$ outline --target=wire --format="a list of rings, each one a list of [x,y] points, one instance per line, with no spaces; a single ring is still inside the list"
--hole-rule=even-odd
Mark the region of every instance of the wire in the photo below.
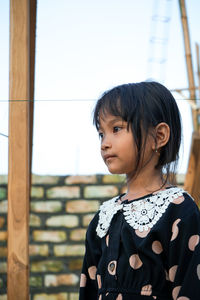
[[[69,99],[61,100],[63,99],[57,100],[49,99],[47,100],[0,100],[0,102],[9,102],[7,103],[12,102],[84,102],[97,101],[97,99]],[[191,99],[187,98],[187,99],[179,98],[175,97],[176,100],[180,100],[187,101],[189,99],[190,100],[194,100],[199,101],[200,99],[200,98]],[[173,91],[173,92],[177,92],[178,93],[177,91]]]
[[[50,102],[48,101],[52,102],[51,101],[59,102],[63,102],[68,101],[66,102],[71,102],[86,101],[86,102],[89,101],[87,102],[91,101],[95,101],[98,99],[59,99],[57,100],[53,99],[50,99],[46,100],[0,100],[0,102]]]
[[[8,138],[8,136],[0,132],[0,135],[4,137]]]

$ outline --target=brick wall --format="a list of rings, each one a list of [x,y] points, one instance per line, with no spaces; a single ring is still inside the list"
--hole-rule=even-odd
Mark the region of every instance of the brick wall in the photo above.
[[[124,191],[124,177],[117,175],[68,176],[41,176],[33,175],[32,182],[30,211],[30,286],[31,300],[78,300],[79,277],[84,253],[85,249],[84,242],[87,226],[102,202]],[[7,300],[6,287],[7,285],[6,278],[7,262],[6,264],[7,248],[7,222],[6,218],[7,214],[7,177],[1,175],[0,178],[0,279],[0,300]]]

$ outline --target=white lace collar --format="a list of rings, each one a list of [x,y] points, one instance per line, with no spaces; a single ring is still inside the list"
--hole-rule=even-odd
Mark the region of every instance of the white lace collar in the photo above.
[[[105,236],[108,231],[111,222],[113,217],[119,210],[123,211],[124,218],[129,225],[136,230],[138,229],[141,232],[146,231],[153,227],[157,222],[165,211],[171,202],[175,199],[183,195],[184,190],[176,187],[172,187],[150,195],[144,198],[137,200],[129,202],[131,203],[125,202],[125,203],[118,201],[120,197],[115,197],[110,200],[106,201],[100,206],[99,219],[98,224],[96,229],[97,235],[101,238]]]

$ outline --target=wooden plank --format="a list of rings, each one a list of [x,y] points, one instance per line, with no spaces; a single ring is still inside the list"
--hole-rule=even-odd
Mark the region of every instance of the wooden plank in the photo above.
[[[200,58],[199,45],[200,44],[196,43],[196,53],[197,65],[197,69],[198,85],[198,99],[200,99]],[[197,112],[198,116],[198,120],[200,116],[200,110],[199,108]],[[200,132],[200,125],[199,127],[199,134]]]
[[[25,100],[30,100],[30,62],[29,58],[30,54],[29,41],[29,17],[30,11],[29,0],[10,0],[10,76],[9,95],[10,99],[9,114],[9,163],[8,186],[8,272],[7,276],[8,280],[8,300],[29,300],[29,254],[28,250],[29,240],[29,209],[30,187],[30,102]]]
[[[190,96],[190,100],[194,102],[195,105],[196,103],[195,85],[194,78],[194,74],[192,60],[191,49],[190,42],[189,29],[187,17],[185,2],[185,0],[179,0],[179,4],[181,16],[182,26],[184,39],[185,53],[187,69],[188,78],[189,84]],[[197,111],[196,109],[192,109],[193,121],[194,131],[198,131],[198,126]]]
[[[188,168],[185,180],[184,189],[190,193],[195,200],[198,206],[200,207],[200,185],[199,181],[200,175],[200,134],[196,132],[194,134],[193,132],[192,140],[190,157],[189,161]]]
[[[34,110],[34,93],[35,65],[35,50],[36,30],[36,17],[37,5],[37,1],[35,0],[30,0],[30,24],[29,28],[30,42],[30,101],[31,99],[30,106],[30,168],[31,170],[32,162],[32,152],[33,134],[33,130]]]

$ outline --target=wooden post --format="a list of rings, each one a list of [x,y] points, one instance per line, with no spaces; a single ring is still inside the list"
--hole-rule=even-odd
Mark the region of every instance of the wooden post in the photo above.
[[[199,45],[200,44],[196,43],[196,49],[197,65],[197,69],[198,85],[198,98],[200,101],[200,56],[199,49]],[[198,120],[199,120],[200,114],[200,108],[197,113]],[[200,125],[199,127],[199,135],[200,133]]]
[[[194,100],[194,104],[196,104],[195,85],[194,78],[194,74],[193,69],[191,52],[190,41],[188,24],[186,11],[185,0],[179,0],[179,6],[180,8],[182,25],[184,38],[185,52],[187,68],[188,80],[189,82],[190,98],[193,102]],[[196,109],[192,109],[193,119],[194,131],[198,131],[198,126],[197,111]]]
[[[196,132],[194,132],[192,138],[191,150],[188,168],[185,180],[184,189],[190,193],[195,200],[199,207],[200,209],[200,187],[199,183],[200,173],[200,134]]]
[[[10,0],[10,73],[9,96],[10,100],[9,111],[9,156],[8,191],[8,269],[7,273],[8,283],[8,300],[29,300],[29,207],[31,175],[31,165],[32,123],[31,115],[33,114],[33,109],[30,104],[31,94],[33,98],[33,90],[31,91],[30,86],[34,87],[32,82],[34,75],[30,76],[30,21],[30,0]]]
[[[30,168],[31,170],[32,162],[32,147],[33,133],[33,129],[34,109],[34,87],[35,67],[35,46],[36,26],[36,16],[37,4],[37,0],[30,0],[30,24],[29,28],[30,40],[30,101],[31,99],[30,106]]]

